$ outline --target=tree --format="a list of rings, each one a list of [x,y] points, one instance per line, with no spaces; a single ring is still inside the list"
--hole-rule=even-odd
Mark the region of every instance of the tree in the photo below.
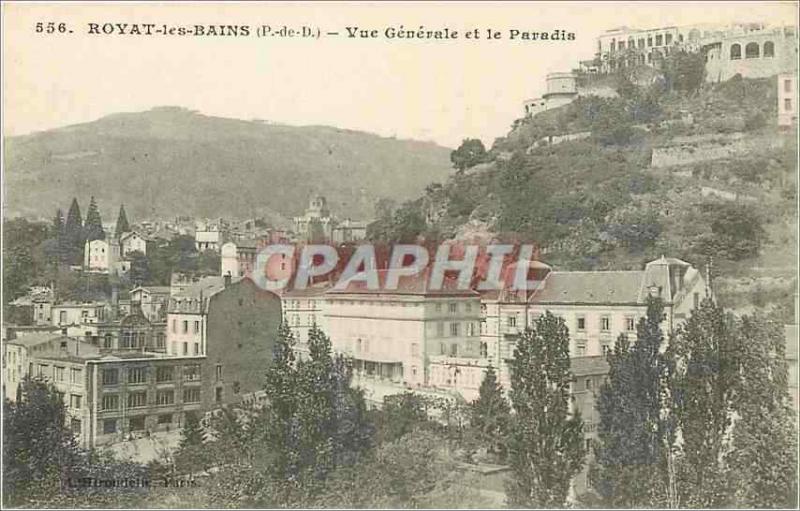
[[[670,340],[668,354],[675,369],[671,379],[674,410],[681,436],[681,458],[678,468],[680,504],[691,507],[716,507],[728,505],[730,492],[723,455],[728,449],[736,382],[740,375],[731,321],[710,297],[706,297],[692,313],[688,320],[680,326]]]
[[[74,438],[65,421],[66,415],[63,398],[52,386],[26,377],[20,384],[18,400],[14,402],[6,400],[4,404],[3,453],[3,487],[6,505],[15,507],[31,500],[55,497],[62,492],[63,483],[75,476],[75,467],[79,466],[81,453]]]
[[[179,443],[180,449],[196,446],[201,446],[205,441],[205,433],[203,428],[200,423],[197,413],[190,411],[185,414],[185,418],[184,425],[182,429]]]
[[[665,72],[667,81],[667,86],[671,89],[688,93],[692,93],[698,90],[703,83],[705,76],[705,56],[700,52],[689,52],[681,50],[682,51],[672,52],[666,57],[666,68]]]
[[[522,507],[564,507],[572,479],[581,469],[584,462],[583,422],[578,412],[570,412],[570,384],[573,379],[570,369],[569,348],[569,332],[562,318],[557,318],[548,311],[518,338],[511,367],[511,401],[515,414],[509,445],[509,462],[512,472],[507,487],[507,497],[512,505]]]
[[[100,214],[93,195],[91,198],[84,225],[85,240],[88,241],[100,240],[105,239],[105,235]]]
[[[605,506],[614,507],[665,507],[668,501],[667,494],[668,482],[666,446],[670,445],[669,430],[662,416],[663,401],[662,384],[668,367],[660,352],[663,336],[660,326],[663,312],[663,304],[659,299],[649,298],[646,317],[637,324],[637,340],[631,345],[626,335],[621,335],[616,341],[613,353],[608,356],[609,370],[608,381],[601,386],[596,406],[599,415],[598,438],[595,447],[595,463],[590,472],[590,477]]]
[[[451,152],[450,159],[456,169],[461,172],[467,169],[485,161],[487,155],[485,147],[480,139],[464,139],[458,149]]]
[[[504,458],[506,450],[506,440],[510,418],[510,407],[506,399],[503,395],[502,387],[497,380],[495,369],[490,365],[485,374],[479,390],[479,397],[471,405],[471,427],[475,434],[476,438],[480,444],[486,446],[491,453],[498,453]]]
[[[391,442],[418,429],[428,422],[427,404],[423,397],[409,391],[403,393],[385,396],[380,414],[380,434],[382,442]]]
[[[149,266],[149,262],[145,254],[139,251],[133,251],[128,253],[127,257],[130,262],[130,268],[128,274],[128,278],[133,286],[146,284],[151,280],[151,276]]]
[[[121,204],[114,232],[116,237],[120,237],[122,234],[130,231],[130,227],[128,221],[124,207],[125,206]]]
[[[83,261],[84,245],[83,222],[79,205],[76,198],[74,198],[68,211],[67,218],[64,226],[64,230],[66,249],[69,255],[68,262],[74,265],[79,264]]]
[[[780,325],[757,316],[751,317],[746,316],[735,323],[733,331],[741,368],[733,407],[737,418],[733,427],[732,450],[725,456],[734,484],[734,506],[745,508],[790,508],[797,505],[797,427],[795,420],[796,415],[791,406],[787,389],[787,365],[785,357],[785,336]]]

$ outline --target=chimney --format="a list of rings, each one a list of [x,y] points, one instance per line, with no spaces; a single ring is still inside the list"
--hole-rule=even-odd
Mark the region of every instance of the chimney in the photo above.
[[[226,288],[231,284],[232,278],[230,271],[228,271],[226,275],[224,275],[223,279],[225,289]]]

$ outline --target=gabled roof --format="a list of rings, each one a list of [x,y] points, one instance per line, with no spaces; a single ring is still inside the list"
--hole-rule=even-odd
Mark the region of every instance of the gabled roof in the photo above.
[[[170,286],[137,286],[129,292],[132,293],[139,290],[143,290],[153,294],[170,294]]]

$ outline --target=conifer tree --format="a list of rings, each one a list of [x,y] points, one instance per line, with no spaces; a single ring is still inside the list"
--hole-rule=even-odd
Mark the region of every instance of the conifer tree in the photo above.
[[[205,442],[206,436],[203,428],[200,423],[198,415],[194,412],[186,412],[184,425],[181,431],[179,446],[183,449],[191,447],[200,446]]]
[[[494,369],[490,364],[485,374],[479,390],[479,396],[471,405],[471,427],[479,443],[488,448],[489,452],[496,452],[504,457],[506,449],[506,440],[510,418],[510,406],[503,394],[502,388],[497,379],[497,375]]]
[[[74,197],[68,212],[64,228],[65,252],[68,254],[67,259],[68,264],[80,264],[83,259],[84,249],[83,223],[80,208],[77,199]]]
[[[662,388],[667,368],[666,362],[660,352],[663,336],[660,326],[663,313],[663,303],[658,299],[650,298],[646,315],[637,326],[637,338],[632,344],[625,334],[617,339],[613,352],[608,356],[609,368],[608,381],[601,386],[596,405],[599,414],[598,437],[595,447],[595,463],[590,472],[590,477],[604,504],[609,507],[665,507],[668,500],[667,448],[671,445],[670,428],[662,416],[663,402]]]
[[[105,233],[103,229],[101,217],[93,195],[91,198],[84,225],[84,232],[86,241],[100,240],[105,239]]]
[[[584,463],[583,423],[577,411],[570,412],[570,384],[573,378],[570,370],[569,347],[569,332],[562,319],[548,312],[534,323],[533,327],[519,337],[511,366],[511,401],[515,414],[509,445],[509,461],[512,471],[511,479],[507,485],[507,495],[512,506],[525,507],[564,507],[573,477],[581,470]]]
[[[130,231],[130,227],[128,221],[124,207],[121,203],[114,234],[116,237],[120,237],[122,234]]]

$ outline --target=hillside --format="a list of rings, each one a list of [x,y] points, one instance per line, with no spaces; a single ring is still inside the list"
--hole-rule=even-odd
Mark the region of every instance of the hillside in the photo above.
[[[373,134],[319,126],[295,127],[215,117],[175,107],[163,107],[144,112],[114,114],[95,121],[5,140],[6,216],[24,215],[50,218],[57,207],[66,208],[73,195],[83,204],[94,194],[105,219],[112,221],[121,202],[133,219],[185,215],[209,217],[224,216],[257,216],[276,211],[288,217],[304,210],[311,192],[325,193],[335,214],[357,218],[372,218],[376,200],[386,197],[404,200],[419,194],[429,182],[445,179],[450,171],[449,149],[430,143],[379,137]]]
[[[727,304],[741,309],[790,305],[795,276],[796,252],[796,130],[780,130],[776,123],[776,78],[752,80],[737,78],[715,86],[706,85],[692,92],[634,88],[616,98],[584,97],[571,104],[517,121],[508,135],[496,141],[487,161],[451,177],[444,185],[429,187],[424,195],[371,225],[372,237],[404,240],[417,235],[428,237],[508,236],[540,244],[546,261],[558,268],[575,270],[638,269],[647,261],[668,253],[704,269],[710,260],[717,278],[715,287]]]

